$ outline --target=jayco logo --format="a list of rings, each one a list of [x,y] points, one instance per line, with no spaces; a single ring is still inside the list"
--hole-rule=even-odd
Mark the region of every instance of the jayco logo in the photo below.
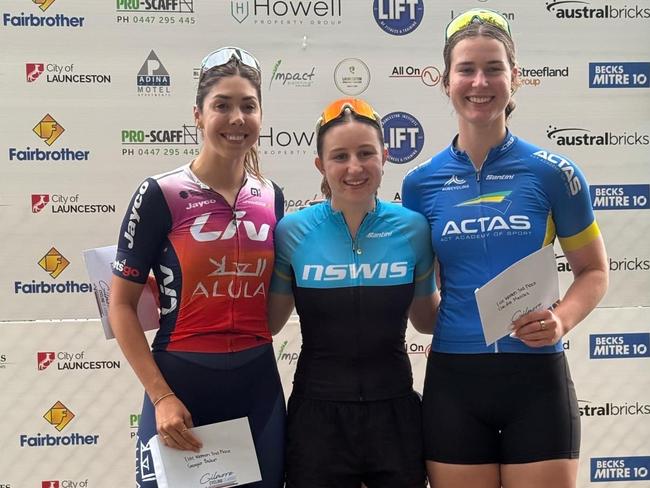
[[[140,187],[134,200],[126,230],[123,235],[128,240],[128,249],[133,249],[134,245],[134,240],[136,233],[136,227],[140,220],[140,215],[138,211],[141,206],[143,197],[149,186],[149,182],[145,181]]]
[[[217,240],[227,240],[233,238],[236,234],[241,224],[243,224],[246,234],[251,241],[266,241],[271,227],[267,224],[262,224],[258,230],[255,226],[254,222],[247,220],[242,220],[247,211],[236,211],[233,219],[227,225],[224,231],[205,231],[203,230],[210,217],[211,213],[206,213],[201,215],[195,219],[191,227],[190,231],[195,240],[199,242],[207,242]]]

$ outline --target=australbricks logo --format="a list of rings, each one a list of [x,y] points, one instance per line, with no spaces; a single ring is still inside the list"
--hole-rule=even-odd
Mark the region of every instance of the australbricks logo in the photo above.
[[[582,0],[553,0],[546,3],[546,9],[553,14],[559,19],[621,19],[625,20],[638,19],[646,19],[650,18],[650,8],[643,6],[626,4],[621,7],[617,7],[609,3],[596,6],[592,6],[590,2]]]
[[[589,129],[578,127],[571,127],[559,128],[550,124],[546,131],[548,139],[560,146],[634,146],[641,145],[646,146],[650,144],[650,135],[642,133],[638,131],[624,131],[617,133],[607,130],[595,133]]]

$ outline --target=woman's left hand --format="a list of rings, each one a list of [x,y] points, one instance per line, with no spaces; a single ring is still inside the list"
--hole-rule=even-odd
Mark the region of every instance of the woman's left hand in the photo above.
[[[554,313],[552,309],[548,309],[531,312],[522,316],[513,322],[513,331],[512,336],[519,339],[530,347],[539,347],[555,345],[562,338],[565,333],[561,319]]]

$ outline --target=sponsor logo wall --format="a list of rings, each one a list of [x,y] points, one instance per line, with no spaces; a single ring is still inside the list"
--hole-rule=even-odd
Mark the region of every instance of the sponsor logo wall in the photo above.
[[[399,202],[403,174],[448,145],[458,129],[454,109],[442,90],[444,27],[464,7],[448,0],[438,3],[421,0],[237,0],[198,2],[191,0],[117,0],[109,4],[63,0],[4,0],[0,9],[0,43],[7,47],[0,70],[1,107],[4,117],[0,121],[0,215],[5,226],[0,264],[3,279],[0,288],[0,375],[2,381],[0,439],[5,447],[0,460],[0,487],[76,488],[132,485],[135,442],[143,390],[113,341],[105,341],[97,315],[95,294],[84,270],[82,250],[116,243],[123,215],[133,213],[128,201],[147,176],[165,173],[196,158],[203,142],[192,113],[202,56],[223,45],[242,45],[261,60],[263,120],[258,144],[262,171],[283,189],[287,214],[321,200],[320,177],[313,164],[316,154],[315,121],[326,103],[340,96],[367,98],[382,117],[389,156],[379,196]],[[578,487],[643,486],[649,482],[650,394],[650,320],[650,247],[650,177],[648,108],[650,104],[650,7],[642,1],[613,0],[517,2],[499,4],[480,1],[475,4],[501,10],[511,23],[517,46],[521,86],[515,96],[518,106],[510,122],[512,133],[540,146],[539,162],[563,171],[569,192],[578,189],[575,165],[586,175],[592,204],[608,249],[611,288],[599,308],[563,340],[580,400],[583,438]],[[444,237],[461,243],[466,233],[529,232],[527,217],[507,214],[509,192],[492,197],[490,219],[449,221]],[[302,342],[295,316],[273,342],[282,380],[288,397]],[[421,392],[430,338],[408,329],[405,347],[413,366],[415,388]],[[564,252],[556,245],[556,262],[563,290],[571,284],[572,270]],[[442,191],[457,192],[468,185],[466,178],[451,174]],[[126,275],[135,271],[124,261],[115,267]],[[508,174],[485,176],[514,184]],[[480,194],[467,208],[485,206]]]

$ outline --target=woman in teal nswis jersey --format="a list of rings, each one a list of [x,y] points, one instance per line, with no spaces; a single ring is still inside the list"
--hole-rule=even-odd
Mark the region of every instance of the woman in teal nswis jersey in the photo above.
[[[507,19],[488,9],[472,9],[451,20],[445,33],[443,86],[458,116],[458,134],[447,148],[406,174],[402,193],[404,206],[422,213],[428,220],[439,270],[442,298],[426,372],[423,405],[424,442],[429,479],[435,488],[471,487],[476,488],[575,488],[580,442],[580,422],[575,393],[560,339],[592,311],[606,292],[608,277],[606,252],[591,204],[588,185],[579,168],[572,161],[519,139],[508,130],[507,120],[514,107],[512,96],[518,84],[515,49]],[[513,321],[513,334],[486,346],[473,292],[507,267],[557,238],[574,272],[574,281],[555,308],[527,313]]]
[[[362,482],[369,488],[424,488],[425,469],[422,451],[421,409],[419,395],[413,391],[411,367],[405,347],[407,315],[418,330],[432,332],[438,299],[433,280],[433,258],[428,225],[423,215],[377,198],[387,152],[384,146],[380,118],[364,100],[340,99],[325,108],[317,127],[317,157],[315,163],[324,178],[322,189],[328,200],[284,217],[276,229],[276,259],[269,300],[269,324],[273,333],[283,326],[294,305],[300,318],[302,345],[288,407],[287,442],[287,488],[359,488]]]

